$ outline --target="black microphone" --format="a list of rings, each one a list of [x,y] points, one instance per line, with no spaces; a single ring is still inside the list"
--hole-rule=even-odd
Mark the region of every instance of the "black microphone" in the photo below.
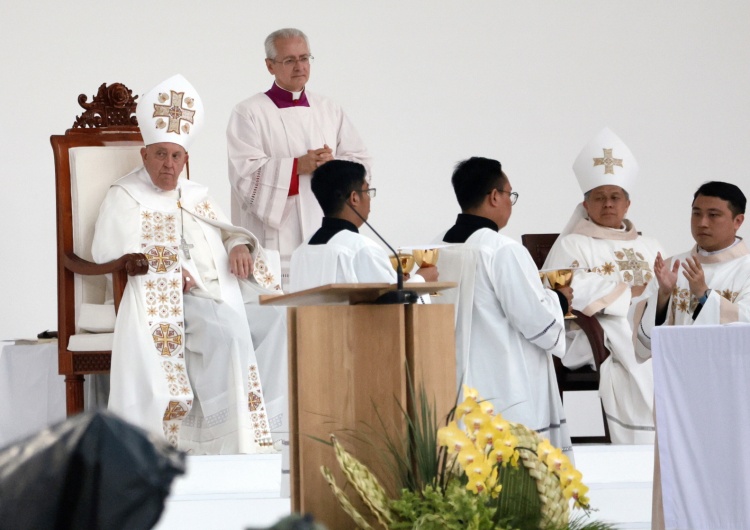
[[[420,297],[415,291],[403,289],[403,278],[404,274],[400,259],[397,252],[393,248],[367,221],[347,200],[345,203],[372,231],[390,250],[396,258],[397,264],[396,274],[397,276],[397,289],[394,291],[389,291],[376,299],[375,303],[380,304],[407,304],[416,303]]]

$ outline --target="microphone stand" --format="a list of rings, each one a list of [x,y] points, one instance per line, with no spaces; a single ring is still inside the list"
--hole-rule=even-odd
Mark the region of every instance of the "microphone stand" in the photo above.
[[[397,286],[396,290],[386,292],[375,300],[375,304],[409,304],[416,303],[419,299],[418,294],[414,291],[404,289],[403,270],[400,259],[397,253],[393,248],[367,221],[347,200],[345,203],[372,231],[390,250],[396,258],[397,266],[396,272],[397,278]]]

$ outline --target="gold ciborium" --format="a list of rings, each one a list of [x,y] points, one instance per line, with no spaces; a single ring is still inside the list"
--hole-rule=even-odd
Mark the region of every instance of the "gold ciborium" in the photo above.
[[[558,269],[556,270],[552,270],[540,271],[540,278],[546,277],[549,287],[554,290],[563,287],[570,287],[573,276],[573,269]],[[572,319],[577,318],[571,312],[571,308],[569,307],[568,311],[563,317],[567,319]]]
[[[438,248],[429,248],[425,249],[412,249],[416,263],[419,268],[424,268],[433,267],[437,265],[439,254]],[[432,292],[429,296],[441,296],[441,294],[437,292]]]
[[[438,260],[439,254],[439,250],[436,248],[431,248],[429,249],[413,249],[413,253],[415,261],[418,267],[429,267],[436,266]]]
[[[402,252],[398,252],[398,258],[401,263],[402,270],[404,274],[409,274],[414,267],[415,263],[415,259],[414,255],[408,253]],[[398,262],[395,255],[390,257],[391,264],[394,270],[398,271]]]

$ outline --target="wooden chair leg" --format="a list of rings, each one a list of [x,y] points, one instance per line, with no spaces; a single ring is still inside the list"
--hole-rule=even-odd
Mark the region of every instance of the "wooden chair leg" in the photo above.
[[[78,414],[84,410],[84,376],[79,374],[69,374],[65,376],[66,392],[66,402],[67,416],[69,417]]]

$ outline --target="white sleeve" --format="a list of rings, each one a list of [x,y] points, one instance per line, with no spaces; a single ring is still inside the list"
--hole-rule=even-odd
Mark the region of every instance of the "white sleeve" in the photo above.
[[[119,258],[123,255],[129,253],[140,253],[141,231],[140,206],[121,186],[112,186],[108,191],[100,208],[99,216],[95,226],[95,231],[92,243],[92,256],[94,261],[98,263],[105,263]]]
[[[375,244],[362,247],[355,255],[353,265],[358,281],[362,283],[395,283],[397,279],[396,273],[391,265],[390,260],[384,250]]]
[[[253,116],[243,116],[235,107],[231,114],[227,129],[227,141],[229,177],[234,196],[251,212],[265,224],[277,229],[280,227],[294,167],[295,157],[273,158],[264,146],[263,137],[255,121]]]
[[[561,358],[565,352],[564,319],[558,296],[550,290],[543,287],[539,278],[537,269],[528,251],[520,245],[508,245],[498,250],[493,257],[494,263],[488,268],[496,295],[512,326],[517,329],[528,341]]]

